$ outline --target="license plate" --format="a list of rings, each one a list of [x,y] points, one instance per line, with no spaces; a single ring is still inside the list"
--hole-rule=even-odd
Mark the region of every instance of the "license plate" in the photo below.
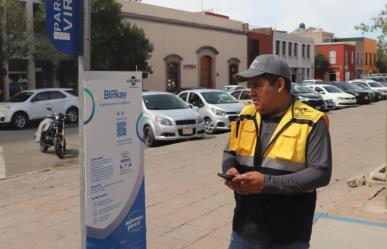
[[[193,128],[183,128],[182,130],[182,134],[185,135],[189,135],[193,134]]]
[[[368,96],[365,96],[364,99],[367,100],[368,98]]]

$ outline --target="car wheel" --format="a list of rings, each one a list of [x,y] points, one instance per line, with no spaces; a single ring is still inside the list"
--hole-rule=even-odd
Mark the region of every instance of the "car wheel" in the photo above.
[[[209,134],[213,134],[215,130],[215,127],[213,121],[212,122],[211,118],[207,117],[204,120],[204,125],[205,133]]]
[[[156,143],[153,132],[150,126],[146,126],[144,129],[144,142],[146,146],[151,147],[155,145]]]
[[[78,112],[77,108],[73,107],[70,108],[66,111],[67,119],[70,123],[76,123],[78,120],[79,115]]]
[[[11,120],[12,127],[18,129],[23,129],[27,126],[28,122],[28,118],[26,114],[21,112],[17,112],[19,113],[14,114]]]

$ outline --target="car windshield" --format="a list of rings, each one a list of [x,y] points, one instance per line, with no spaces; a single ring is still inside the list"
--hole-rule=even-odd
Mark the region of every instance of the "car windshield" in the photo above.
[[[378,88],[383,87],[380,83],[376,82],[369,82],[368,85],[369,83],[370,87],[373,87]]]
[[[343,89],[344,90],[359,90],[358,86],[357,88],[356,85],[352,85],[348,83],[337,83],[339,84],[335,85],[336,86],[339,88]]]
[[[363,83],[359,82],[355,83],[353,83],[362,89],[365,90],[370,90],[371,88],[367,85]]]
[[[210,104],[223,104],[234,103],[238,103],[238,102],[235,98],[228,94],[224,92],[203,92],[202,94],[205,100]]]
[[[310,89],[306,87],[299,85],[296,84],[292,84],[291,87],[291,92],[294,93],[312,93],[314,92]]]
[[[26,101],[29,97],[33,95],[33,92],[21,92],[16,94],[7,101],[9,102],[22,102]]]
[[[324,86],[325,90],[330,93],[341,93],[342,91],[338,88],[334,86]]]
[[[176,96],[175,95],[167,94],[157,94],[153,95],[144,95],[143,97],[144,103],[147,109],[150,110],[168,110],[181,109],[185,109],[189,108],[185,102]]]

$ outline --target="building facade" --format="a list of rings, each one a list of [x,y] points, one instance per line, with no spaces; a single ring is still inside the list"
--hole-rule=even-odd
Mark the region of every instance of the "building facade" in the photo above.
[[[315,43],[321,43],[323,42],[334,38],[334,33],[327,32],[325,31],[320,27],[308,27],[307,29],[304,23],[301,23],[297,29],[292,32],[292,34],[309,38],[313,39]]]
[[[273,53],[280,56],[287,61],[292,73],[292,82],[301,82],[306,79],[310,79],[314,78],[314,57],[315,53],[314,44],[314,40],[310,38],[300,36],[282,31],[273,31]]]
[[[144,79],[144,89],[151,90],[166,90],[175,92],[183,88],[199,87],[214,88],[219,88],[226,84],[232,83],[234,74],[241,70],[245,70],[247,66],[247,26],[241,22],[232,20],[225,16],[212,13],[201,12],[197,13],[178,10],[133,2],[123,2],[122,13],[125,21],[143,29],[146,36],[153,45],[154,49],[148,63],[152,68],[153,73]]]
[[[326,81],[347,81],[355,78],[355,60],[356,46],[346,43],[338,43],[324,43],[316,44],[316,51],[317,51],[326,57],[329,62],[329,66],[326,72],[323,73],[323,75],[316,75],[316,78],[322,79]]]
[[[248,65],[250,65],[256,56],[263,54],[273,54],[273,32],[272,28],[261,28],[257,29],[253,29],[248,32]]]
[[[378,68],[376,67],[377,55],[377,40],[369,38],[363,37],[355,37],[353,38],[335,38],[334,41],[337,42],[355,43],[357,48],[356,55],[356,61],[359,65],[356,78],[360,78],[362,74],[378,73]],[[361,72],[360,70],[361,67]]]

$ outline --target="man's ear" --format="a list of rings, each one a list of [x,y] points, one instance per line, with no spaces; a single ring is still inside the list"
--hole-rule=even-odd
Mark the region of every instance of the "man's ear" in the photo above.
[[[277,81],[277,93],[280,93],[286,91],[285,85],[286,83],[284,78],[279,77]]]

